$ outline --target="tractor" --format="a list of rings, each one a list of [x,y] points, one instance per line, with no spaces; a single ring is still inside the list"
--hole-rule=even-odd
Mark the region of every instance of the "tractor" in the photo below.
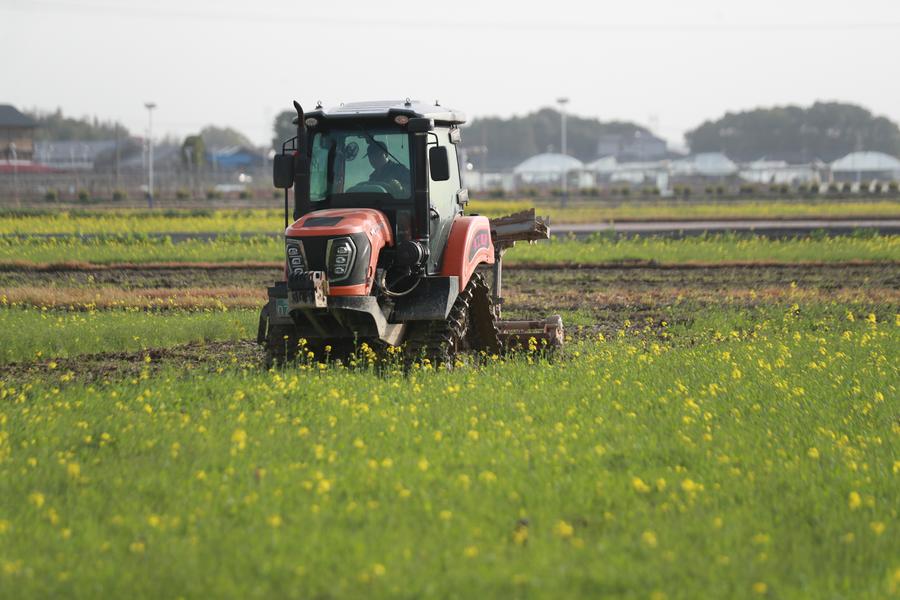
[[[331,109],[319,105],[307,114],[295,100],[297,135],[286,141],[273,161],[273,184],[284,191],[285,251],[284,278],[268,288],[268,301],[261,312],[257,340],[265,348],[268,365],[289,361],[300,352],[326,357],[344,357],[365,341],[371,348],[402,347],[405,356],[452,364],[459,352],[472,351],[497,355],[514,346],[557,348],[564,342],[560,316],[534,321],[501,321],[502,254],[518,241],[532,242],[550,237],[546,222],[529,211],[494,220],[464,212],[468,201],[459,166],[460,126],[466,118],[460,111],[408,100],[345,103]]]

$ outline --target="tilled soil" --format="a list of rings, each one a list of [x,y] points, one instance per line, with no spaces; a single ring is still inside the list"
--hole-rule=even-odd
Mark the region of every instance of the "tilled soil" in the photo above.
[[[670,326],[690,324],[701,307],[730,303],[745,307],[775,302],[852,300],[881,308],[889,318],[900,304],[900,267],[893,264],[842,264],[838,265],[806,265],[646,267],[508,268],[504,270],[504,318],[534,318],[556,313],[563,313],[570,339],[602,334],[612,336],[622,329],[671,343],[664,333]],[[183,297],[189,297],[192,290],[244,289],[252,305],[257,292],[264,298],[265,288],[281,277],[280,269],[267,267],[245,268],[182,268],[26,271],[20,270],[0,271],[0,295],[24,288],[53,288],[63,296],[67,289],[106,291],[121,299],[121,290],[133,290],[136,296],[183,290]],[[262,369],[262,353],[252,340],[197,343],[137,352],[113,352],[0,366],[0,377],[15,379],[85,380],[90,381],[136,378],[168,366],[177,366],[185,371],[210,372],[236,365]]]
[[[796,284],[801,287],[832,289],[866,286],[900,288],[900,266],[892,263],[827,263],[812,265],[785,264],[706,266],[585,266],[577,268],[552,268],[545,266],[517,266],[504,268],[504,283],[511,288],[531,283],[556,286],[626,287],[643,289],[663,287],[748,288]],[[33,270],[0,269],[0,288],[45,285],[61,287],[104,286],[124,289],[193,287],[204,288],[235,286],[264,289],[282,276],[281,269],[268,267],[190,268],[136,268],[123,269]]]

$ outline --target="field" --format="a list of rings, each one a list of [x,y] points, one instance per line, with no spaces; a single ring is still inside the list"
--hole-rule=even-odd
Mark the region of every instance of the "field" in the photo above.
[[[101,238],[38,238],[24,216],[1,225],[22,237],[0,241],[0,597],[363,597],[882,598],[900,595],[900,394],[900,248],[896,237],[867,235],[774,240],[741,236],[569,240],[512,249],[506,278],[508,317],[560,313],[567,325],[568,345],[563,354],[468,358],[452,372],[422,364],[406,372],[397,358],[361,350],[348,366],[305,362],[282,370],[264,371],[253,337],[266,286],[279,276],[280,245],[265,236],[162,242],[113,224],[137,220],[112,213]]]
[[[597,200],[571,202],[565,209],[557,202],[525,200],[473,200],[468,207],[469,212],[496,217],[535,207],[538,214],[548,216],[553,224],[595,223],[617,221],[768,219],[804,219],[900,218],[900,203],[895,200],[857,200],[835,199],[811,200],[767,200],[687,201],[668,200],[613,203]],[[33,208],[0,210],[0,234],[115,234],[188,233],[276,233],[283,214],[279,201],[274,201],[274,207],[247,209],[171,209],[156,211],[134,209],[126,210]]]

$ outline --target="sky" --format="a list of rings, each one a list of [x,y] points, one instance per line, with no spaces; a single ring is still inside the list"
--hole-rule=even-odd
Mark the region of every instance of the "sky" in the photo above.
[[[167,134],[183,137],[209,124],[235,127],[260,144],[270,141],[272,118],[296,99],[309,109],[319,100],[328,105],[352,101],[411,97],[461,109],[471,117],[523,115],[567,96],[569,111],[583,116],[639,122],[679,146],[685,131],[730,111],[785,104],[808,105],[817,100],[853,102],[900,122],[900,86],[896,82],[900,40],[900,3],[896,0],[668,0],[516,2],[475,0],[449,2],[348,0],[334,2],[209,0],[0,0],[0,103],[118,120],[139,136],[147,131],[146,101],[155,101],[154,138]]]

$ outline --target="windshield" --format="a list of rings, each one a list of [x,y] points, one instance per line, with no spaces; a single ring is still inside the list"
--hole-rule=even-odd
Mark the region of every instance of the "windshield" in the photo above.
[[[409,134],[395,130],[375,129],[349,129],[316,132],[313,137],[310,171],[310,201],[320,202],[335,194],[372,193],[388,194],[395,199],[411,199],[411,188]]]

